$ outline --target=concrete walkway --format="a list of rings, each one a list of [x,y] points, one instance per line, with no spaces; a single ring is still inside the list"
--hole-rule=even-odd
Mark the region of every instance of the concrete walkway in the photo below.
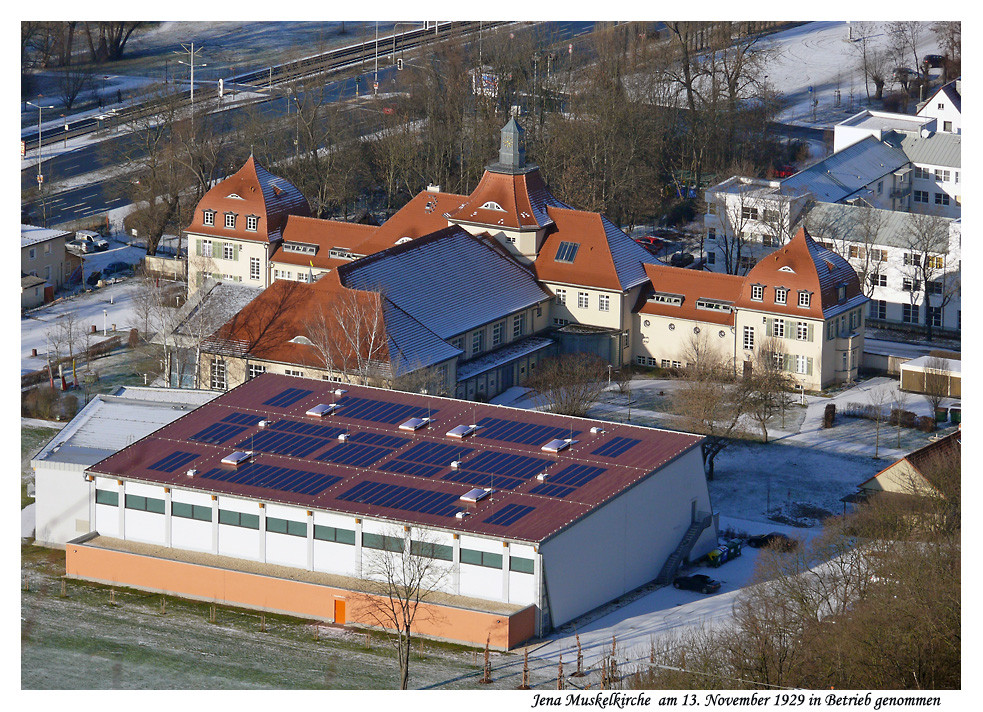
[[[67,425],[67,422],[43,420],[39,419],[21,417],[22,426],[49,428],[59,430],[63,428]]]

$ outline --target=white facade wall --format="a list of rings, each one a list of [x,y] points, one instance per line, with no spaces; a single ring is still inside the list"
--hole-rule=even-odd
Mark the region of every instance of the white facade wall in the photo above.
[[[308,569],[310,542],[313,538],[312,526],[307,515],[307,509],[292,507],[272,503],[265,506],[267,519],[273,517],[306,525],[307,534],[303,536],[266,531],[265,554],[265,561],[269,563]]]
[[[535,548],[531,545],[511,543],[508,548],[510,558],[517,557],[532,560],[534,564],[534,569],[532,573],[512,571],[507,571],[508,579],[508,603],[524,605],[533,604],[539,605],[539,588],[538,584],[539,578],[537,572],[540,568],[540,558]],[[507,570],[509,566],[503,566]]]
[[[187,233],[189,262],[188,275],[189,294],[194,292],[202,282],[203,275],[262,288],[269,286],[270,267],[268,261],[268,246],[262,242],[224,238],[219,238],[191,233]],[[259,279],[253,278],[250,269],[250,257],[259,260]],[[233,245],[232,259],[226,259],[223,244]],[[211,257],[205,247],[205,242],[211,242]],[[217,215],[216,220],[221,219],[221,215]]]
[[[921,110],[918,116],[932,117],[937,121],[933,130],[941,132],[961,134],[961,113],[943,92],[938,92],[935,97],[931,98]]]
[[[242,500],[220,495],[218,499],[218,509],[245,513],[260,516],[260,529],[256,530],[248,528],[218,523],[218,554],[228,556],[257,560],[262,560],[260,551],[263,521],[258,503],[254,501]]]
[[[112,537],[121,537],[123,533],[121,529],[122,520],[121,513],[124,503],[123,489],[115,479],[99,477],[95,478],[95,488],[92,495],[95,501],[95,489],[118,493],[118,506],[113,506],[102,504],[93,504],[95,515],[94,529],[102,535]]]
[[[912,178],[912,199],[911,206],[912,212],[937,215],[949,218],[959,218],[961,214],[962,168],[929,164],[913,164],[914,167],[928,172],[931,177]],[[927,203],[922,201],[916,201],[914,191],[920,191],[927,194]],[[948,197],[949,204],[945,205],[940,202],[944,198],[936,197],[944,195]]]
[[[84,479],[84,466],[40,461],[35,464],[35,484],[36,492],[35,515],[35,538],[38,544],[61,545],[92,530],[90,518],[93,485]]]
[[[460,563],[460,584],[459,591],[460,595],[496,600],[505,600],[503,579],[506,573],[504,559],[507,552],[501,540],[464,535],[460,535],[460,548],[485,552],[503,557],[502,568],[497,569],[488,567],[464,563]]]
[[[166,514],[147,511],[142,511],[126,506],[126,499],[125,495],[151,498],[162,501],[166,500],[163,486],[134,482],[125,482],[120,498],[120,505],[123,509],[124,515],[124,535],[126,539],[150,544],[165,545],[166,519]]]
[[[356,560],[356,554],[357,548],[355,544],[347,544],[313,539],[313,570],[349,576],[357,576],[358,567]],[[356,528],[355,517],[326,512],[313,511],[313,525],[330,527],[355,532]]]
[[[213,507],[213,502],[210,495],[199,492],[177,489],[171,489],[171,509],[174,503],[188,504],[206,508],[212,512],[212,521],[203,521],[170,515],[171,537],[171,547],[203,552],[211,552],[213,547],[213,532],[216,514]]]
[[[694,338],[707,339],[710,345],[729,360],[732,360],[736,351],[736,330],[731,326],[716,323],[690,320],[640,312],[634,315],[638,337],[634,342],[633,362],[637,365],[650,367],[681,368],[687,365],[686,358]]]
[[[709,514],[711,509],[699,447],[694,447],[650,477],[545,542],[540,547],[547,585],[553,626],[558,626],[655,578],[671,553],[677,548],[692,521],[692,501],[696,500],[696,511]],[[711,524],[698,540],[690,555],[694,560],[716,546],[717,529]]]

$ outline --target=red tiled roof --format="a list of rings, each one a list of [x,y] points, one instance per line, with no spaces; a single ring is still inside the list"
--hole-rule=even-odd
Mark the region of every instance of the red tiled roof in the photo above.
[[[514,229],[539,229],[551,223],[552,219],[546,210],[547,206],[568,207],[552,195],[542,178],[538,168],[532,167],[529,171],[518,174],[509,174],[486,170],[479,184],[463,204],[447,213],[447,218],[454,222]],[[486,207],[489,203],[497,204],[502,210]]]
[[[90,473],[216,493],[420,525],[531,542],[544,541],[644,479],[658,475],[659,469],[698,445],[702,437],[651,428],[596,421],[408,393],[346,385],[343,399],[360,398],[419,408],[433,417],[433,425],[411,433],[401,432],[395,424],[346,417],[344,406],[335,414],[316,421],[304,413],[314,405],[338,401],[332,391],[338,384],[264,373],[89,468]],[[352,467],[315,459],[325,448],[338,446],[337,440],[326,441],[305,458],[259,452],[255,459],[259,463],[343,478],[338,482],[312,495],[200,477],[213,468],[221,468],[220,460],[238,447],[248,449],[252,437],[259,435],[258,420],[279,421],[285,419],[346,428],[350,438],[361,432],[400,437],[406,442],[366,467]],[[541,482],[528,472],[511,490],[499,484],[493,496],[467,506],[456,499],[474,487],[484,486],[484,480],[454,481],[455,473],[467,473],[468,464],[482,453],[532,457],[551,464],[545,471],[554,475],[570,465],[596,467],[604,471],[562,497],[531,493]],[[449,438],[444,434],[456,425],[480,421],[485,417],[550,427],[573,433],[577,443],[557,454],[543,453],[540,442],[525,444],[491,439],[478,433],[462,441]],[[447,494],[454,506],[472,513],[464,518],[370,504],[339,497],[365,481]],[[423,441],[470,449],[470,453],[459,456],[461,470],[451,470],[449,461],[436,463],[439,470],[427,476],[400,474],[380,469]],[[256,423],[223,445],[205,444],[188,438],[235,411],[253,415]],[[150,470],[150,466],[176,451],[193,454],[196,458],[172,473]],[[606,457],[592,453],[618,436],[639,441],[616,457]],[[264,404],[290,387],[312,392],[285,408]],[[512,523],[502,526],[488,520],[495,515],[515,506],[532,508]],[[186,469],[197,468],[199,476],[187,478]],[[591,426],[603,427],[604,433],[590,434]]]
[[[364,254],[358,246],[373,235],[378,228],[374,226],[308,217],[291,215],[287,218],[283,233],[283,242],[296,242],[317,245],[319,249],[315,255],[285,251],[282,244],[277,245],[269,260],[273,263],[307,266],[312,262],[314,267],[326,269],[335,269],[351,260],[330,257],[330,249],[339,248],[351,251],[357,254]]]
[[[278,239],[288,215],[310,216],[310,208],[306,199],[297,188],[287,181],[270,173],[251,156],[239,171],[210,189],[199,202],[187,231],[203,235],[265,242]],[[236,227],[232,229],[225,228],[224,215],[227,211],[237,213]],[[253,214],[259,218],[257,231],[246,231],[246,217]],[[214,226],[204,226],[203,215],[204,210],[216,210]]]
[[[359,254],[366,255],[373,254],[392,247],[403,237],[414,239],[433,233],[448,226],[448,221],[444,214],[460,205],[466,200],[466,196],[428,191],[422,191],[392,216],[359,246]]]
[[[699,299],[709,299],[734,303],[738,297],[745,279],[740,276],[693,270],[675,267],[645,264],[645,271],[651,282],[653,288],[643,290],[635,310],[641,313],[728,325],[734,325],[734,312],[721,312],[703,309],[697,309],[696,304]],[[654,291],[683,295],[683,302],[679,307],[671,304],[647,301]]]
[[[835,307],[839,303],[837,291],[840,285],[846,285],[846,301],[861,295],[859,280],[854,270],[844,258],[815,242],[803,227],[788,243],[761,259],[747,274],[737,304],[740,308],[760,310],[794,316],[806,316],[822,319],[825,311]],[[775,287],[784,287],[790,290],[785,305],[775,303]],[[798,306],[798,290],[812,293],[810,307],[804,308]],[[752,286],[757,284],[764,285],[764,302],[751,299]]]

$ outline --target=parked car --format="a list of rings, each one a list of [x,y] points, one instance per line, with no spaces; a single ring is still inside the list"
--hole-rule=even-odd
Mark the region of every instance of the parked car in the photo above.
[[[119,261],[110,264],[102,270],[104,277],[119,276],[132,270],[132,266],[128,263]]]
[[[703,574],[694,574],[687,576],[678,576],[674,579],[673,584],[674,588],[695,591],[705,594],[713,593],[721,588],[721,583]]]
[[[791,176],[795,174],[798,170],[792,165],[783,165],[776,168],[775,173],[776,178],[786,178]]]
[[[633,239],[638,243],[650,251],[655,252],[664,247],[666,241],[654,236],[641,236]]]
[[[99,271],[95,271],[89,275],[86,279],[86,284],[94,288],[102,277],[102,273]]]
[[[931,68],[939,68],[943,67],[945,60],[944,56],[936,54],[926,54],[923,59],[923,64],[924,64]]]
[[[108,241],[103,238],[96,232],[84,230],[80,230],[76,232],[76,238],[75,242],[81,245],[84,252],[104,251],[108,249],[109,245]]]
[[[754,548],[770,547],[782,551],[792,551],[798,546],[798,542],[785,534],[780,532],[772,532],[767,534],[757,535],[749,537],[746,544]]]
[[[906,81],[913,77],[918,75],[918,72],[906,67],[896,67],[893,72],[892,77],[894,81]]]

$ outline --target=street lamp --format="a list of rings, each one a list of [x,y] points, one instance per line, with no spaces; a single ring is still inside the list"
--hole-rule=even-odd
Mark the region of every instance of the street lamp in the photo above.
[[[42,109],[50,109],[55,107],[53,105],[43,106],[27,101],[25,103],[38,109],[39,113],[38,124],[38,153],[37,176],[39,191],[43,182],[43,176],[41,171],[42,163],[41,140],[41,121]],[[37,96],[40,100],[41,95]]]
[[[104,337],[107,336],[107,309],[103,309],[104,317]]]
[[[195,56],[202,50],[201,46],[196,50],[194,46],[194,42],[191,42],[189,46],[182,43],[182,51],[173,53],[181,55],[189,54],[189,61],[177,60],[179,64],[183,64],[190,67],[190,91],[191,113],[191,120],[192,136],[194,132],[194,78]],[[199,66],[204,67],[209,65],[200,62]]]

